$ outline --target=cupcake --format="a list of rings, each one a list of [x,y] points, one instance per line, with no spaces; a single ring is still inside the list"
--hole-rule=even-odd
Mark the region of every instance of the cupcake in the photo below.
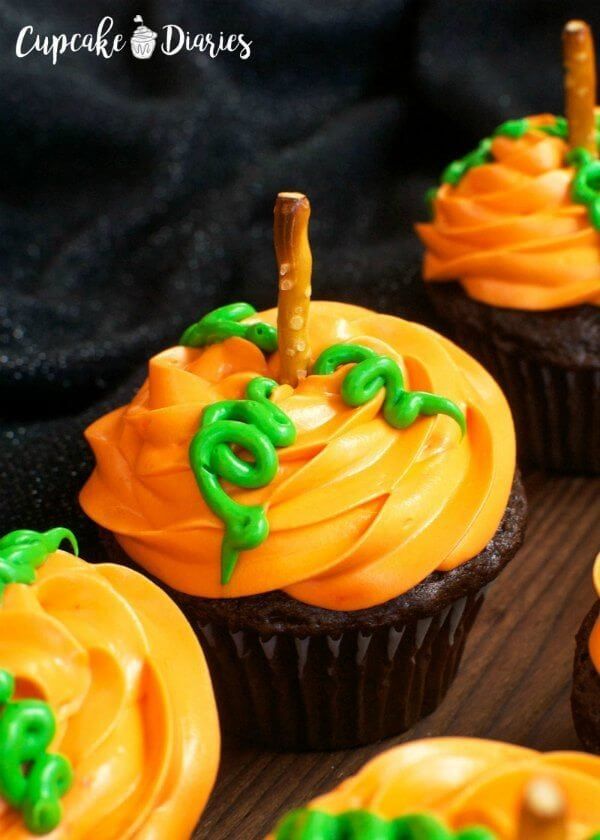
[[[594,106],[595,70],[591,38],[586,25],[573,21],[565,28],[565,55],[567,67],[567,119],[546,114],[505,122],[473,152],[445,168],[440,187],[431,194],[432,221],[415,227],[426,248],[423,273],[433,305],[457,342],[481,361],[501,385],[513,410],[521,458],[540,466],[561,471],[596,474],[600,472],[600,197],[596,185],[598,169]]]
[[[576,637],[576,648],[571,701],[574,724],[577,732],[582,742],[588,750],[600,754],[600,600],[598,600],[586,616]],[[596,559],[594,570],[594,581],[596,590],[600,597],[600,553]]]
[[[19,840],[49,833],[55,838],[188,840],[215,781],[219,751],[218,721],[207,667],[198,642],[179,610],[160,589],[133,570],[113,565],[90,565],[57,547],[66,539],[77,552],[76,540],[67,529],[57,528],[47,532],[15,531],[0,539],[0,807],[0,837]]]
[[[135,15],[134,22],[139,23],[130,39],[130,47],[133,55],[137,58],[144,60],[149,59],[152,55],[156,45],[157,33],[153,31],[143,23],[143,19],[141,15]]]
[[[314,800],[309,806],[290,813],[282,819],[267,840],[408,840],[567,840],[597,840],[600,827],[600,759],[578,752],[544,753],[495,741],[450,737],[409,742],[381,754],[331,792]]]
[[[224,729],[279,749],[332,749],[367,743],[406,730],[440,703],[457,670],[465,642],[488,586],[520,548],[527,508],[515,464],[514,432],[509,408],[498,386],[480,365],[448,340],[419,324],[337,302],[309,302],[308,201],[297,194],[280,194],[275,208],[275,241],[279,267],[279,308],[258,314],[247,304],[232,304],[207,315],[184,332],[182,343],[150,359],[148,378],[130,404],[98,420],[86,432],[97,464],[80,497],[85,512],[102,527],[111,558],[140,566],[162,584],[183,609],[202,642],[213,677]]]

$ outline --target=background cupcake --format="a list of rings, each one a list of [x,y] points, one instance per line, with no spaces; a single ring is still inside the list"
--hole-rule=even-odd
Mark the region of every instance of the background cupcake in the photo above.
[[[400,837],[412,840],[435,838],[442,840],[538,840],[567,837],[571,840],[592,840],[600,824],[600,760],[581,753],[543,753],[500,742],[467,738],[438,738],[407,743],[383,753],[332,791],[314,800],[308,807],[286,815],[268,840],[316,840],[323,837],[339,840],[346,837]]]
[[[307,235],[308,205],[304,197],[284,195],[276,207],[276,244],[280,269],[280,309],[240,319],[247,309],[240,304],[205,317],[183,335],[189,345],[170,349],[150,360],[149,377],[131,403],[96,422],[86,433],[98,463],[80,498],[85,512],[113,536],[109,547],[115,557],[134,560],[168,587],[194,624],[211,666],[226,728],[281,748],[333,748],[368,742],[404,730],[437,706],[456,672],[465,641],[487,586],[519,549],[524,528],[525,500],[515,468],[514,435],[509,408],[490,376],[460,349],[425,327],[349,305],[316,302],[305,317],[310,269]],[[248,396],[257,383],[273,380],[270,398]],[[269,460],[274,468],[262,482],[255,479]],[[234,443],[251,452],[249,459],[235,457]]]
[[[578,734],[587,749],[600,754],[600,601],[597,601],[584,620],[577,634],[571,702],[574,722]],[[596,591],[600,596],[600,553],[596,559],[594,570],[594,580]]]
[[[423,272],[432,302],[461,345],[474,354],[500,382],[513,409],[522,457],[539,465],[566,471],[600,473],[600,424],[597,411],[600,400],[600,211],[594,180],[598,165],[594,113],[595,71],[591,38],[585,25],[576,22],[565,27],[567,119],[545,115],[505,123],[474,152],[451,164],[442,174],[442,184],[432,197],[433,220],[416,228],[426,248]]]
[[[99,837],[115,840],[153,836],[159,840],[188,840],[214,784],[219,756],[218,723],[208,670],[197,640],[179,610],[157,586],[124,566],[90,565],[57,547],[63,539],[76,540],[65,528],[45,533],[14,531],[0,540],[0,723],[0,836],[20,840],[51,832],[54,838]],[[13,737],[18,731],[30,731],[29,741]]]

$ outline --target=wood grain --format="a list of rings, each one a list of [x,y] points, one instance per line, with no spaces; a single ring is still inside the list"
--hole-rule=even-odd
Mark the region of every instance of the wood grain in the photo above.
[[[569,701],[575,633],[594,600],[591,573],[594,556],[600,549],[600,479],[550,476],[537,471],[525,476],[530,509],[529,524],[525,546],[492,588],[470,636],[460,672],[441,708],[403,736],[365,748],[333,753],[277,754],[234,745],[225,747],[218,782],[196,835],[196,840],[261,840],[282,814],[333,787],[383,749],[406,740],[439,735],[468,735],[504,740],[539,749],[580,749],[572,724]]]

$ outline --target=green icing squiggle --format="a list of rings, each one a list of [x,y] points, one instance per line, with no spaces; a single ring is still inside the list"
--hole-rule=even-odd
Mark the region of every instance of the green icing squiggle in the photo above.
[[[488,162],[491,158],[491,150],[492,140],[489,138],[484,138],[479,144],[477,148],[463,157],[452,162],[443,170],[441,177],[441,183],[449,183],[454,186],[457,185],[464,176],[470,169]]]
[[[492,139],[496,136],[506,136],[514,139],[518,139],[524,136],[530,128],[529,120],[524,119],[508,120],[503,123],[494,130],[492,138],[484,138],[475,150],[469,153],[462,158],[454,161],[445,168],[441,176],[441,183],[449,183],[455,187],[471,168],[485,164],[492,160]],[[554,124],[536,127],[541,131],[552,136],[556,136],[566,139],[568,134],[568,126],[565,117],[556,117]]]
[[[566,157],[566,162],[574,165],[577,169],[572,188],[572,197],[574,201],[585,205],[591,222],[595,229],[600,230],[600,163],[593,159],[585,149],[577,148],[568,153]],[[452,162],[443,171],[440,181],[456,186],[471,168],[485,164],[492,160],[491,146],[493,138],[484,138],[476,149],[462,158]],[[531,128],[530,122],[527,118],[504,121],[493,133],[493,137],[502,135],[515,139],[523,137]],[[537,130],[566,141],[568,137],[568,123],[565,117],[557,116],[552,124],[536,126]],[[426,202],[430,213],[433,217],[433,203],[439,187],[433,187],[426,191]],[[596,119],[597,142],[600,143],[600,114]]]
[[[503,123],[493,132],[493,136],[498,136],[502,135],[507,136],[513,139],[518,139],[524,136],[530,130],[531,126],[530,121],[526,118],[510,120]],[[561,116],[556,116],[554,123],[536,127],[536,129],[551,136],[558,137],[566,141],[568,137],[568,123],[565,117]]]
[[[426,814],[414,814],[387,820],[365,810],[348,811],[338,815],[333,815],[307,809],[299,809],[288,814],[280,822],[275,830],[275,840],[497,840],[497,835],[487,828],[474,826],[454,832],[446,827],[434,817]]]
[[[61,799],[71,787],[73,775],[70,763],[64,756],[46,752],[55,735],[56,727],[54,714],[48,703],[35,699],[12,701],[16,683],[13,676],[5,670],[0,671],[0,796],[12,807],[21,811],[25,825],[30,832],[37,835],[48,834],[59,825],[62,815]]]
[[[224,522],[224,535],[221,547],[221,581],[224,586],[231,581],[241,551],[257,548],[268,536],[269,526],[264,505],[243,505],[233,499],[222,486],[223,481],[245,489],[255,489],[267,486],[275,477],[279,468],[276,449],[292,445],[296,437],[296,428],[286,413],[269,400],[277,382],[264,377],[256,377],[246,386],[245,399],[221,401],[204,408],[199,429],[192,439],[189,449],[189,460],[199,489],[207,505]],[[313,374],[331,374],[341,365],[354,363],[342,384],[342,397],[349,406],[360,406],[373,399],[383,387],[386,391],[383,409],[384,419],[395,428],[407,428],[421,415],[447,414],[456,421],[464,434],[467,428],[464,414],[454,402],[441,396],[424,392],[405,391],[401,369],[394,360],[359,345],[338,343],[324,351],[314,365]],[[240,303],[213,311],[185,331],[180,343],[200,347],[235,335],[250,340],[267,352],[276,348],[277,334],[274,328],[264,324],[244,325],[238,322],[256,312],[252,306]],[[250,460],[240,456],[232,447],[237,447],[250,455]]]
[[[593,158],[589,152],[582,148],[576,148],[567,154],[567,162],[573,165],[576,170],[572,185],[572,197],[575,202],[583,204],[586,208],[591,224],[595,229],[600,230],[600,161]]]
[[[261,322],[252,324],[242,324],[241,321],[256,314],[256,310],[250,304],[241,302],[227,305],[219,308],[209,313],[186,329],[180,339],[180,344],[184,346],[201,347],[216,343],[232,337],[238,337],[243,338],[253,343],[264,352],[271,353],[277,349],[277,331],[275,327]]]
[[[405,390],[402,372],[397,362],[389,357],[381,355],[364,346],[352,344],[336,344],[324,351],[317,360],[312,371],[318,374],[330,374],[343,364],[356,363],[354,367],[347,373],[342,384],[341,394],[345,402],[351,406],[360,406],[372,400],[383,387],[387,391],[383,405],[383,416],[387,423],[395,428],[407,428],[420,416],[430,416],[438,414],[445,414],[456,421],[464,435],[466,431],[466,422],[464,414],[455,402],[447,398],[426,392]]]
[[[223,487],[222,480],[247,490],[265,487],[275,478],[278,468],[277,448],[291,446],[296,438],[296,428],[286,413],[269,400],[277,382],[264,377],[256,377],[247,385],[245,399],[220,401],[204,408],[199,429],[192,439],[189,450],[189,460],[200,491],[207,505],[224,523],[224,534],[221,549],[221,582],[224,586],[231,581],[241,551],[257,548],[267,539],[269,525],[264,505],[243,505],[231,498]],[[361,406],[374,398],[383,387],[386,391],[383,410],[384,419],[394,428],[407,428],[420,416],[429,416],[441,413],[455,419],[464,435],[466,428],[465,416],[458,406],[449,399],[430,393],[405,391],[402,373],[397,362],[366,347],[353,344],[337,344],[320,354],[312,372],[323,376],[333,373],[339,366],[352,363],[354,367],[347,373],[342,384],[342,397],[349,406]],[[231,447],[238,447],[251,456],[251,461],[243,458]]]
[[[7,584],[15,583],[30,584],[35,581],[35,570],[44,562],[48,555],[57,550],[63,540],[68,540],[76,555],[78,551],[77,540],[72,532],[65,528],[55,528],[43,533],[31,530],[16,530],[9,533],[0,539],[0,598]]]
[[[269,527],[264,505],[244,506],[232,499],[221,486],[221,479],[244,489],[254,489],[266,486],[274,479],[278,468],[278,460],[275,447],[289,446],[295,441],[296,428],[283,410],[270,402],[269,398],[277,383],[264,377],[257,377],[247,385],[246,399],[222,401],[204,408],[200,429],[193,437],[189,451],[190,462],[199,488],[208,507],[224,522],[225,530],[221,551],[221,583],[226,584],[230,581],[239,557],[239,552],[257,547],[268,537]],[[237,445],[252,455],[253,461],[243,460],[232,448]]]
[[[529,129],[529,121],[526,117],[521,119],[507,120],[495,129],[493,133],[493,137],[503,135],[515,139],[519,139],[525,135]]]

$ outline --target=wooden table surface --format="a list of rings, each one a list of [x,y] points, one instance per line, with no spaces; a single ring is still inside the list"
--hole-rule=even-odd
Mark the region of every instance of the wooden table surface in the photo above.
[[[359,749],[330,753],[278,754],[235,745],[224,748],[218,781],[195,837],[199,840],[261,840],[283,813],[332,788],[381,751],[403,741],[428,736],[450,735],[477,736],[504,740],[539,749],[580,749],[572,724],[569,699],[575,633],[594,600],[591,573],[593,560],[600,547],[600,479],[550,476],[537,471],[524,475],[530,510],[525,545],[491,589],[470,636],[459,673],[444,702],[438,710],[402,736]]]

